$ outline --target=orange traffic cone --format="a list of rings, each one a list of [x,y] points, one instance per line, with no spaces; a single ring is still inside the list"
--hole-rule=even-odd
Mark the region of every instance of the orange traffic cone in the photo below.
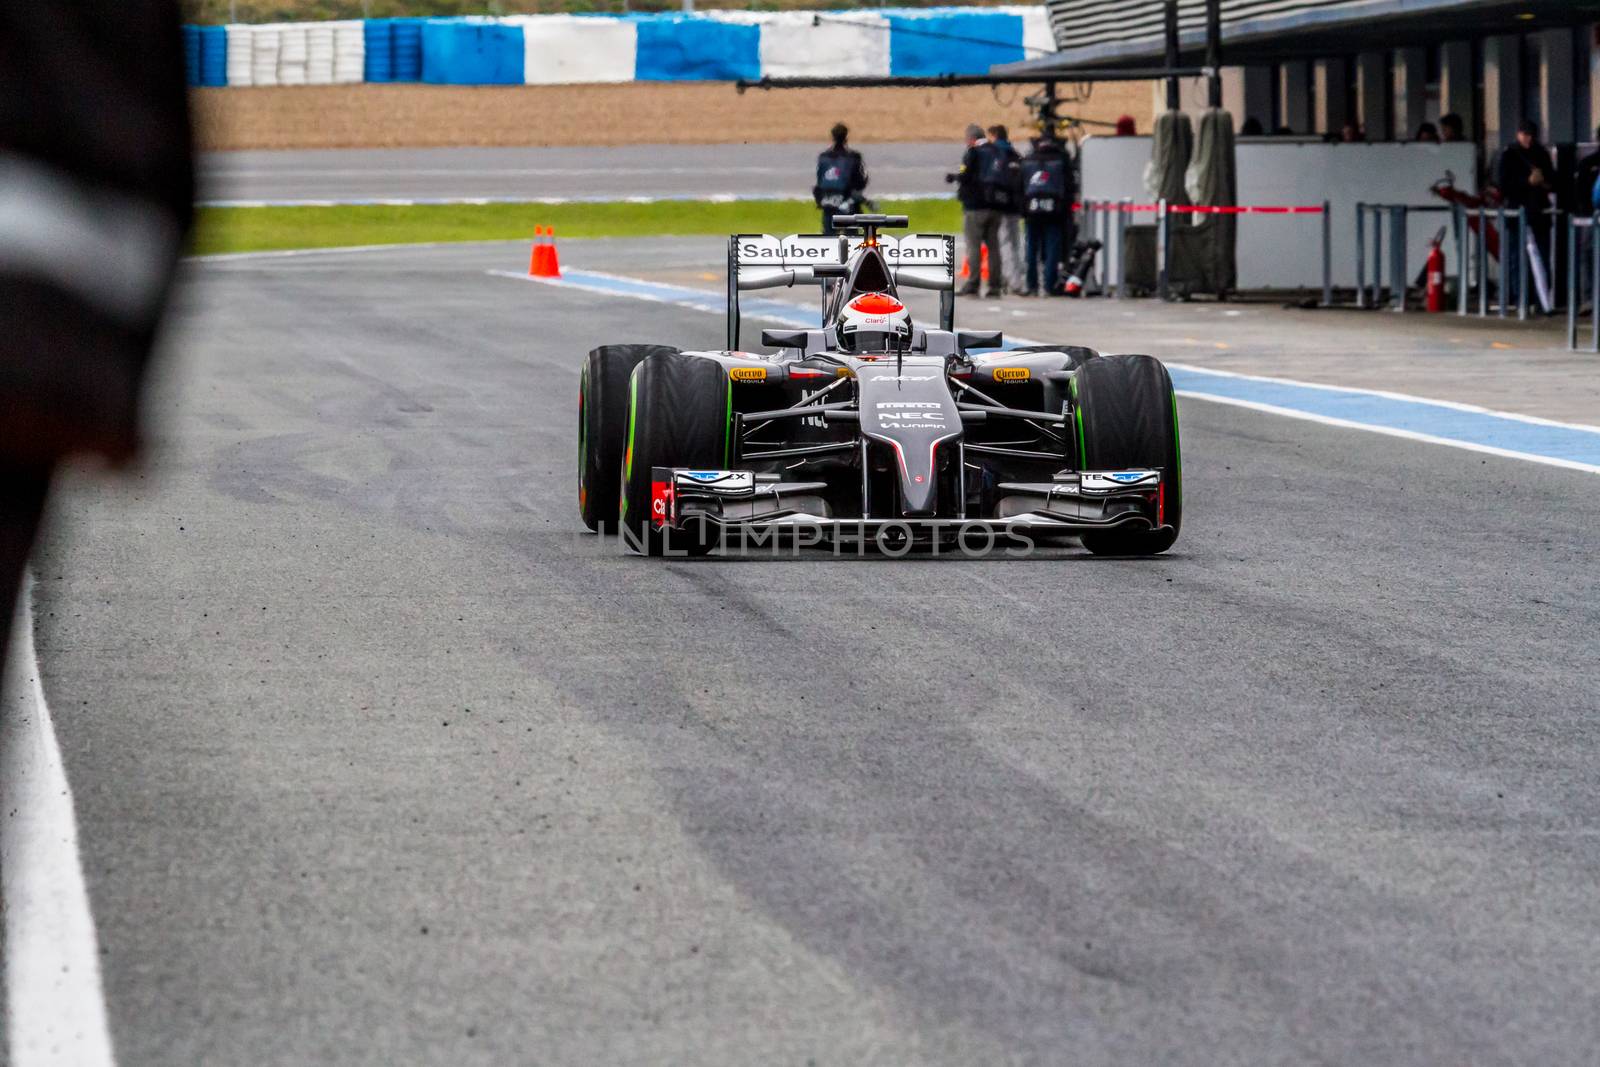
[[[545,276],[545,248],[543,242],[543,226],[536,226],[531,253],[528,274],[532,277],[540,277]]]
[[[557,278],[561,277],[561,271],[553,227],[546,227],[547,240],[546,251],[547,258],[546,262],[547,276]]]
[[[980,276],[983,281],[989,280],[989,251],[987,243],[980,246]],[[971,267],[970,260],[964,259],[961,267],[960,278],[964,280],[971,278]]]

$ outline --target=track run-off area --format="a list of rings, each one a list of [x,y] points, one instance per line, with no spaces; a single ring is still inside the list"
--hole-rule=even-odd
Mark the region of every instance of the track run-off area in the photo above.
[[[1403,368],[1362,388],[1359,339],[1338,315],[1322,313],[960,302],[962,324],[1157,355],[1177,366],[1186,482],[1185,526],[1174,551],[1153,560],[1096,559],[1069,545],[1017,558],[798,556],[645,560],[582,531],[576,512],[576,396],[581,356],[599,342],[720,346],[720,245],[717,241],[568,242],[562,284],[525,282],[526,245],[435,246],[191,261],[151,404],[154,451],[144,472],[118,482],[69,471],[34,563],[37,668],[70,791],[100,973],[109,1038],[119,1063],[1586,1063],[1600,1034],[1591,994],[1600,979],[1600,817],[1599,462],[1558,387],[1539,393],[1547,355],[1505,350],[1499,379],[1472,334],[1436,391]],[[747,330],[806,314],[796,303],[748,301]],[[1274,336],[1288,352],[1280,368],[1248,361]]]

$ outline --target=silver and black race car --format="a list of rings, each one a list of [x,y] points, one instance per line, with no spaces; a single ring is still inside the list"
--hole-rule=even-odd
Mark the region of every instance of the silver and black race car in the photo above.
[[[747,544],[790,535],[811,544],[846,539],[888,545],[939,544],[978,524],[1033,538],[1070,534],[1096,554],[1145,555],[1166,551],[1178,537],[1183,507],[1177,410],[1169,374],[1159,361],[1148,355],[1103,355],[1073,344],[1003,348],[999,333],[954,330],[954,239],[941,235],[886,236],[881,229],[906,227],[905,216],[835,216],[843,236],[735,235],[729,245],[729,337],[726,351],[686,351],[659,345],[606,345],[592,350],[580,376],[579,499],[583,521],[592,531],[618,531],[637,551],[701,553],[736,535]],[[823,309],[818,329],[763,330],[764,353],[740,351],[739,295],[743,290],[820,285]],[[937,291],[939,329],[917,326],[901,296],[902,288]]]

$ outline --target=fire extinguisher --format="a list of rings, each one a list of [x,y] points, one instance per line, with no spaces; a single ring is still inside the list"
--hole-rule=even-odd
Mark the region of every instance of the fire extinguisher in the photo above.
[[[1425,265],[1426,279],[1426,311],[1431,312],[1443,312],[1445,308],[1445,277],[1446,261],[1441,247],[1445,232],[1442,228],[1434,239]]]

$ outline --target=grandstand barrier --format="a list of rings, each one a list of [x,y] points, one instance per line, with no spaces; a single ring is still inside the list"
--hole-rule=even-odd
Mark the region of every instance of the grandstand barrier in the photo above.
[[[280,86],[412,82],[459,85],[562,84],[639,81],[727,81],[774,76],[855,76],[965,74],[985,73],[994,64],[1018,61],[1054,51],[1043,7],[948,8],[845,12],[727,12],[343,20],[326,22],[184,27],[185,74],[191,86]]]

